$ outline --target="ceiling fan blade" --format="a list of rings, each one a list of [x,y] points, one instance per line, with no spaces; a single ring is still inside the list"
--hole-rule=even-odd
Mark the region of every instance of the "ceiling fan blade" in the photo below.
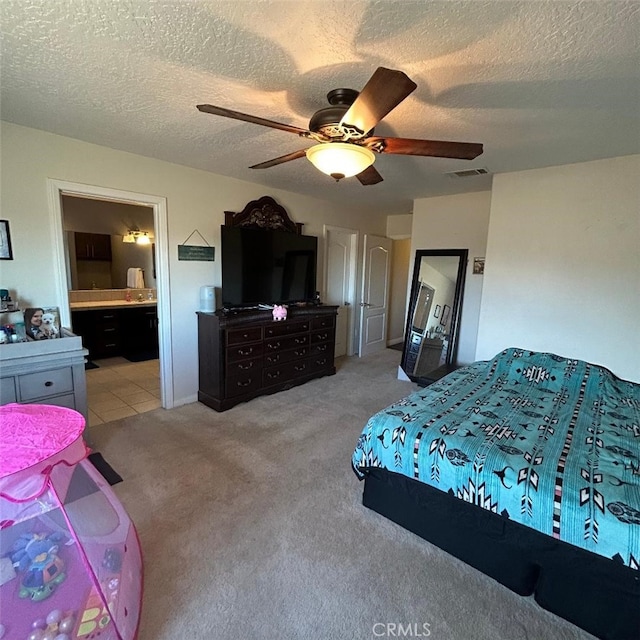
[[[202,112],[235,119],[277,129],[305,136],[309,133],[308,130],[303,129],[290,125],[235,111],[228,109],[207,104],[199,104],[196,109]]]
[[[379,183],[384,180],[372,164],[367,169],[356,175],[356,177],[362,185],[367,186]]]
[[[417,85],[403,72],[380,67],[373,74],[340,122],[340,127],[350,133],[357,133],[351,137],[361,137],[373,128],[383,118],[410,94],[416,89]]]
[[[290,161],[306,156],[306,149],[302,149],[283,156],[278,157],[271,160],[260,163],[249,167],[251,169],[263,169],[271,167]]]
[[[366,139],[364,146],[381,153],[439,157],[471,160],[483,153],[483,145],[479,143],[473,143],[446,141],[438,141],[374,136]]]

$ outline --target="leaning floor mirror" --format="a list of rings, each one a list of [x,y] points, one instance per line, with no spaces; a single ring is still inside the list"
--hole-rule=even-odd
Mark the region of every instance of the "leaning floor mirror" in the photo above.
[[[467,249],[447,249],[445,250],[417,250],[416,252],[405,335],[405,341],[401,365],[404,371],[411,380],[423,386],[430,384],[455,369],[458,341],[459,326],[468,254]]]

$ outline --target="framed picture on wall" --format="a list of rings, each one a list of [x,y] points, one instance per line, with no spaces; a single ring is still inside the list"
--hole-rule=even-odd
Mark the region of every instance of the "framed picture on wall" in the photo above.
[[[9,220],[0,220],[0,259],[5,260],[13,260],[13,256],[12,249],[9,226]]]
[[[451,309],[449,305],[444,305],[442,313],[440,320],[440,325],[445,326],[446,326],[447,323],[449,318]]]
[[[473,264],[473,274],[480,275],[484,274],[485,258],[483,257],[475,257]]]
[[[434,314],[434,318],[439,318],[440,316],[441,311],[441,307],[440,305],[436,305],[435,307]]]

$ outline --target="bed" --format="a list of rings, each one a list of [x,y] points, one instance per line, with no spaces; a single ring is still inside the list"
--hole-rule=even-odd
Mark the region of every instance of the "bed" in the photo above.
[[[640,639],[640,385],[619,379],[603,367],[551,354],[510,348],[488,361],[465,366],[430,386],[412,394],[374,415],[363,429],[352,456],[352,468],[364,483],[363,504],[444,549],[520,594],[534,596],[539,604],[596,636],[608,640]]]

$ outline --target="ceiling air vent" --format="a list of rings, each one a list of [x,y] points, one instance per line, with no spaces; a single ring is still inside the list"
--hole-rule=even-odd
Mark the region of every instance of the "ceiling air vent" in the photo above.
[[[454,178],[463,178],[473,176],[488,174],[490,172],[485,168],[474,168],[476,169],[471,169],[449,172],[444,175]]]

